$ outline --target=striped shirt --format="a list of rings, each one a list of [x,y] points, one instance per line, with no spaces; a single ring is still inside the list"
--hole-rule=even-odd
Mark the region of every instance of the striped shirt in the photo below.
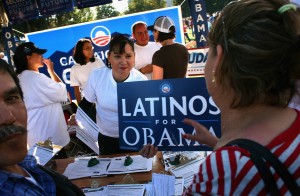
[[[250,158],[250,154],[248,151],[237,146],[224,146],[211,153],[204,162],[200,165],[199,172],[194,177],[192,184],[188,187],[184,193],[184,195],[266,195],[268,194],[265,188],[265,185],[257,169]],[[297,118],[290,128],[273,139],[266,147],[271,150],[288,169],[300,187],[300,118],[299,111],[297,111],[298,115]],[[292,195],[284,184],[283,181],[275,171],[271,168],[272,173],[276,180],[277,185],[282,195]]]

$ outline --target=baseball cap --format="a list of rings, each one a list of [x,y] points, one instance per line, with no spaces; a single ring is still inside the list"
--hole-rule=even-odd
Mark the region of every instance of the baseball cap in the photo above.
[[[161,32],[165,33],[169,33],[171,32],[170,29],[171,26],[175,26],[174,22],[173,21],[170,17],[166,16],[162,16],[160,17],[159,17],[155,20],[154,25],[148,26],[147,30],[153,31],[154,29]]]
[[[131,30],[133,33],[133,30],[134,26],[138,24],[142,24],[146,25],[147,28],[149,26],[143,21],[137,21],[131,26]]]
[[[35,45],[33,42],[26,42],[24,43],[23,43],[16,48],[15,55],[31,55],[33,53],[43,54],[48,50],[44,49],[41,49],[36,46]]]

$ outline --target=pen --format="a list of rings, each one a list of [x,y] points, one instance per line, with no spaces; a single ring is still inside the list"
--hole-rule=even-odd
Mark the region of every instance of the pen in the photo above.
[[[91,188],[83,189],[84,194],[85,193],[90,192],[103,191],[104,188],[102,186],[101,188],[98,188],[92,189]]]

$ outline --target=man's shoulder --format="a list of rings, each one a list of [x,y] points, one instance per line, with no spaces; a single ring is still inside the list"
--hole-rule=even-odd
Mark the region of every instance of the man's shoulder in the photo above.
[[[148,45],[152,47],[158,48],[158,49],[162,47],[162,45],[160,43],[156,42],[148,42]]]

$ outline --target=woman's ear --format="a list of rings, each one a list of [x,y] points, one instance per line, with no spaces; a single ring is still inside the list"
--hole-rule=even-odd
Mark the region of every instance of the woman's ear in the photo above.
[[[222,59],[223,55],[223,49],[221,45],[217,45],[216,48],[216,55],[215,59],[216,57],[215,62],[215,69],[213,70],[216,70],[216,67],[221,64]]]

